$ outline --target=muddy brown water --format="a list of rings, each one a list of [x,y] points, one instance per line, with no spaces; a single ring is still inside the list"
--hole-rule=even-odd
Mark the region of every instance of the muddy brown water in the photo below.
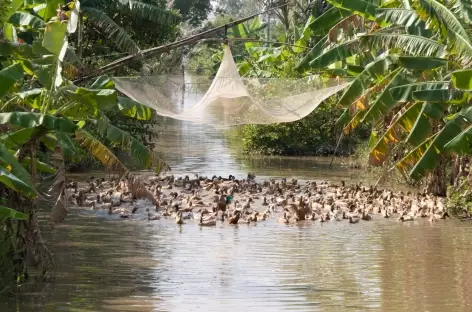
[[[430,224],[426,219],[403,224],[384,219],[351,225],[345,222],[312,223],[308,221],[293,225],[277,224],[275,218],[253,225],[232,226],[220,223],[214,228],[200,228],[194,220],[179,227],[170,220],[147,222],[143,211],[132,220],[120,220],[104,211],[72,209],[65,223],[53,232],[45,225],[43,234],[56,259],[57,269],[53,280],[32,286],[15,297],[0,301],[0,311],[81,311],[339,311],[472,311],[470,291],[472,284],[472,224],[451,220]],[[373,178],[360,171],[351,170],[337,163],[328,169],[330,159],[314,158],[247,158],[239,156],[229,146],[223,134],[214,128],[164,119],[159,147],[176,174],[199,173],[244,177],[249,170],[259,177],[294,177],[302,179],[338,180],[373,182]]]

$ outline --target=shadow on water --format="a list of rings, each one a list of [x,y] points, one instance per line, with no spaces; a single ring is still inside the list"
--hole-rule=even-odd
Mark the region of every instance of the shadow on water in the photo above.
[[[55,231],[44,228],[44,236],[55,256],[58,269],[53,282],[40,284],[23,291],[17,297],[0,301],[0,311],[91,311],[313,311],[472,311],[472,300],[469,292],[472,286],[472,229],[468,224],[450,220],[431,225],[424,219],[404,225],[391,220],[379,220],[352,225],[344,222],[338,223],[313,224],[308,221],[295,225],[277,225],[275,219],[249,226],[220,224],[213,228],[200,228],[193,220],[179,227],[170,220],[147,222],[142,211],[133,220],[121,220],[102,211],[72,209],[67,221]],[[361,171],[348,170],[337,163],[334,169],[328,169],[329,160],[317,158],[246,158],[229,148],[224,135],[214,128],[162,118],[162,134],[157,146],[162,156],[168,159],[176,174],[196,173],[244,176],[250,171],[261,177],[284,176],[307,179],[370,181]]]

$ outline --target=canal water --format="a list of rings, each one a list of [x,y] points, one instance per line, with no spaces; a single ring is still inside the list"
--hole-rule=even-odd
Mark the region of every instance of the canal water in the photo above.
[[[384,219],[352,225],[345,222],[312,223],[308,221],[293,225],[277,224],[275,218],[258,224],[232,226],[220,223],[214,228],[201,228],[192,220],[180,227],[169,220],[149,222],[143,218],[119,220],[102,211],[72,209],[66,221],[54,231],[45,225],[43,235],[54,255],[57,267],[53,279],[30,286],[14,297],[0,301],[0,311],[63,311],[72,312],[123,311],[236,311],[432,311],[472,311],[472,298],[469,293],[472,286],[472,223],[448,220],[431,224],[425,219],[403,224]],[[372,184],[373,180],[362,171],[349,169],[338,162],[329,169],[330,159],[317,158],[243,157],[229,144],[224,132],[211,127],[162,118],[158,150],[169,162],[175,174],[235,175],[242,178],[249,172],[255,173],[260,180],[269,177],[293,177],[301,179],[361,181]]]

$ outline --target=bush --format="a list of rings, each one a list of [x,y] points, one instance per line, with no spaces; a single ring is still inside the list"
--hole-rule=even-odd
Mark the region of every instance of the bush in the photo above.
[[[240,135],[243,140],[243,148],[245,153],[253,154],[276,155],[313,155],[320,156],[331,155],[335,153],[336,147],[341,131],[340,127],[336,125],[336,121],[342,113],[342,109],[335,107],[335,99],[322,104],[308,116],[301,120],[292,123],[288,123],[264,125],[251,125],[243,126],[240,130]],[[370,130],[366,127],[362,127],[342,140],[337,152],[338,155],[348,155],[354,152],[358,143],[364,141],[368,138]]]

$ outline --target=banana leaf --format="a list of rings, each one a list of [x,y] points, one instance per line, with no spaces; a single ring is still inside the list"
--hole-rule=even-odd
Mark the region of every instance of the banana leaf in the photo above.
[[[29,219],[27,218],[29,217],[25,214],[16,210],[4,206],[0,206],[0,220],[3,219],[25,220]]]
[[[344,60],[349,57],[355,55],[359,53],[359,43],[358,39],[354,39],[339,44],[320,54],[314,58],[309,62],[309,67],[315,69],[319,69],[324,68],[336,62]]]
[[[118,96],[118,108],[121,113],[122,114],[129,117],[134,118],[138,120],[148,120],[152,118],[152,111],[150,108],[143,105],[127,97],[122,97]]]
[[[30,188],[34,189],[33,181],[30,175],[26,169],[22,166],[14,156],[4,145],[0,144],[0,166],[7,168],[9,172],[19,179]]]
[[[361,122],[365,123],[378,120],[388,112],[392,109],[397,102],[392,96],[390,90],[396,87],[404,85],[413,82],[416,78],[416,77],[409,75],[405,69],[399,68],[393,72],[395,76],[392,79],[389,84],[385,87],[383,91],[375,101],[371,105],[368,111],[364,116]]]
[[[390,153],[391,148],[394,143],[401,142],[413,128],[418,117],[422,110],[422,103],[418,102],[406,107],[399,112],[398,112],[393,121],[385,133],[377,138],[377,141],[371,150],[369,157],[369,164],[376,166],[382,165],[387,159]]]
[[[451,77],[452,75],[452,81],[455,87],[462,90],[472,90],[472,69],[469,69],[465,70],[460,70],[452,72]]]
[[[128,172],[128,170],[116,156],[112,151],[108,149],[105,145],[96,138],[86,131],[82,129],[80,129],[75,132],[75,138],[78,143],[89,151],[92,156],[98,160],[104,165],[106,169],[110,170],[115,171],[121,174],[124,174]]]
[[[20,63],[16,63],[14,64],[2,69],[0,72],[0,97],[1,97],[5,96],[8,92],[15,84],[15,83],[24,78],[24,73],[23,68]]]
[[[335,7],[344,9],[364,17],[373,21],[376,21],[376,10],[378,6],[369,1],[357,0],[326,0]]]
[[[25,128],[31,128],[35,127],[42,126],[48,130],[67,132],[71,133],[75,131],[77,127],[73,122],[68,119],[61,118],[48,115],[44,115],[39,113],[27,112],[10,112],[8,113],[0,113],[0,124],[10,124],[18,126]]]
[[[17,192],[23,196],[29,198],[35,198],[37,195],[34,189],[19,178],[10,172],[8,167],[6,168],[2,166],[0,166],[0,182],[9,188]]]
[[[414,100],[422,101],[437,102],[444,102],[448,103],[457,104],[464,103],[467,99],[467,94],[459,90],[447,89],[432,89],[430,90],[422,90],[413,92],[412,95]]]
[[[153,152],[138,140],[126,132],[108,123],[98,120],[89,120],[86,122],[93,124],[98,131],[104,135],[111,142],[124,151],[128,152],[132,156],[134,160],[143,165],[148,169],[154,168],[155,171],[159,173],[163,169],[167,169],[168,167],[166,163],[162,160]]]
[[[406,156],[396,165],[399,170],[405,173],[409,170],[409,176],[415,179],[419,179],[425,175],[429,171],[435,169],[439,162],[440,155],[446,151],[446,145],[461,133],[464,126],[469,126],[472,122],[472,106],[459,112],[442,127],[440,131],[431,138],[427,140],[416,148]]]
[[[336,7],[332,7],[326,11],[320,16],[313,21],[309,26],[313,32],[318,34],[321,33],[326,34],[329,30],[329,29],[335,25],[344,18],[352,14],[350,11],[340,8]]]
[[[399,56],[398,61],[400,66],[408,69],[427,70],[434,69],[443,66],[447,65],[447,60],[443,58],[428,57],[408,56]]]
[[[449,84],[449,81],[433,81],[435,82],[429,81],[431,82],[424,82],[414,83],[403,85],[396,87],[390,89],[390,91],[392,98],[395,102],[406,102],[414,100],[413,97],[413,93],[416,91],[429,90],[442,88],[447,89]]]
[[[420,144],[427,138],[431,135],[432,127],[430,119],[439,120],[443,116],[443,112],[444,108],[442,103],[423,103],[422,109],[414,125],[405,141],[410,144],[416,146]]]
[[[320,54],[321,54],[323,50],[327,44],[327,36],[325,36],[317,42],[313,48],[309,51],[296,67],[295,69],[299,71],[301,71],[308,68],[309,63],[314,59]]]
[[[383,79],[388,71],[390,66],[396,62],[395,56],[384,56],[379,58],[367,65],[365,69],[351,84],[346,90],[339,101],[338,104],[345,107],[349,106],[357,100],[370,86],[370,85],[376,81],[379,81]]]

